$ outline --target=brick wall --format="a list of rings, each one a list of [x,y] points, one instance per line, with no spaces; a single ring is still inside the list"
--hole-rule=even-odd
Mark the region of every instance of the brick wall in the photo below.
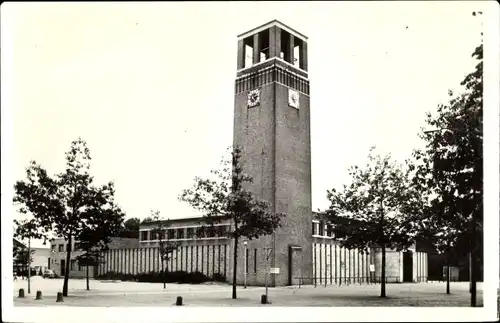
[[[390,283],[395,282],[402,282],[403,277],[402,266],[403,257],[401,252],[393,250],[387,249],[386,252],[386,266],[385,270],[386,276],[386,281]],[[375,265],[375,269],[374,278],[375,276],[379,281],[381,277],[382,259],[382,253],[380,248],[373,248],[371,252],[371,261]]]
[[[235,98],[233,146],[242,147],[242,159],[244,171],[252,176],[254,182],[248,187],[255,196],[270,203],[272,209],[278,212],[287,214],[280,228],[272,235],[248,242],[249,261],[254,267],[247,276],[247,283],[254,285],[263,285],[265,281],[265,270],[267,266],[280,268],[280,274],[271,276],[270,285],[287,285],[299,263],[305,277],[312,277],[312,240],[310,229],[312,220],[311,203],[311,168],[309,96],[300,91],[300,108],[296,109],[288,106],[288,89],[293,88],[309,92],[309,82],[272,63],[269,72],[262,73],[257,69],[247,71],[251,77],[246,77],[242,84],[237,81]],[[242,242],[238,249],[238,260],[237,281],[243,284],[245,277],[245,248]],[[256,88],[260,89],[260,105],[251,108],[247,108],[247,97],[248,91]],[[268,264],[265,248],[273,248]],[[291,247],[299,248],[300,252],[290,253]],[[255,248],[258,254],[255,260]]]

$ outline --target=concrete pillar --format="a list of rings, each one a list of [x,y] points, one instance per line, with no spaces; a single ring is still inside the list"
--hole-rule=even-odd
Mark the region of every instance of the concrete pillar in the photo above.
[[[307,43],[306,41],[302,41],[302,45],[300,47],[300,62],[299,67],[307,72],[308,68],[307,47]]]
[[[244,68],[245,56],[245,50],[244,41],[242,40],[238,40],[237,57],[237,70]]]
[[[269,56],[270,58],[275,57],[279,57],[279,55],[281,51],[281,29],[276,26],[274,26],[269,29]]]
[[[255,64],[259,63],[260,59],[260,42],[259,35],[258,33],[253,35],[253,64]]]
[[[289,55],[285,56],[289,58],[289,63],[293,65],[294,61],[294,37],[291,33],[290,36],[287,50]]]

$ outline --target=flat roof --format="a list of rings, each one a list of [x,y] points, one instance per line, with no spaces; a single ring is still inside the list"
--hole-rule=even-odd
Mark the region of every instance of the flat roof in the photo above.
[[[273,26],[277,26],[282,29],[305,41],[307,41],[308,37],[275,19],[271,21],[260,26],[254,28],[237,36],[239,38],[237,39],[242,39],[261,31],[269,28]]]
[[[199,216],[197,217],[176,218],[172,219],[164,219],[160,221],[161,222],[165,223],[166,222],[174,223],[193,222],[197,222],[197,223],[210,221],[210,217],[213,221],[220,221],[227,220],[230,218],[223,216],[213,216],[211,217]],[[158,221],[145,222],[141,221],[140,226],[154,225],[154,224],[158,223]]]

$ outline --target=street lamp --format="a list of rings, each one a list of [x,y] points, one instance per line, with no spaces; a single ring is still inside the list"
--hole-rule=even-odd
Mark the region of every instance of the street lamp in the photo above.
[[[244,275],[244,287],[246,290],[247,286],[247,281],[248,263],[248,256],[247,241],[244,241],[245,253],[245,258]]]
[[[31,269],[31,255],[30,240],[31,240],[29,236],[28,238],[28,255],[27,253],[28,261],[28,294],[30,294],[30,287]]]

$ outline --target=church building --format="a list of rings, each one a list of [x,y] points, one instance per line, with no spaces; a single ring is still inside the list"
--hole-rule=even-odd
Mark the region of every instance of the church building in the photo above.
[[[239,243],[237,277],[238,284],[261,286],[265,284],[266,273],[273,271],[268,277],[270,286],[279,286],[303,284],[338,284],[367,283],[380,280],[381,262],[381,252],[373,247],[368,254],[342,247],[333,235],[332,224],[321,222],[316,214],[312,211],[311,168],[310,82],[308,76],[308,37],[278,21],[274,20],[239,35],[237,41],[237,61],[234,91],[234,123],[233,146],[241,148],[244,171],[254,179],[249,188],[256,198],[267,201],[274,212],[287,214],[281,226],[271,235]],[[209,276],[219,275],[225,277],[228,282],[232,281],[233,240],[227,237],[231,224],[228,218],[220,222],[216,231],[202,236],[196,234],[198,228],[204,225],[203,218],[174,219],[168,230],[168,238],[182,243],[169,261],[168,270],[200,271]],[[97,271],[100,274],[111,271],[132,274],[159,270],[158,245],[151,233],[154,223],[143,223],[140,227],[140,248],[108,251]],[[427,254],[413,249],[406,252],[387,251],[387,282],[417,281],[427,281]]]

